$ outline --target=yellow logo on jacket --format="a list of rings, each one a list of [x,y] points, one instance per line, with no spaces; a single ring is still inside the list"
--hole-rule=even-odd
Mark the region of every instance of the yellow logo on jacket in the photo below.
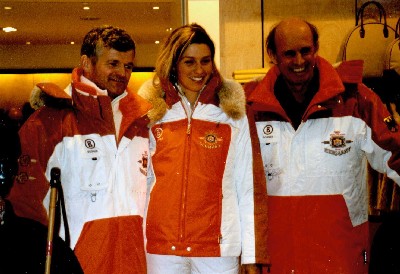
[[[205,148],[210,149],[215,149],[221,147],[223,139],[222,137],[218,137],[218,135],[214,132],[206,132],[204,137],[199,137],[200,141],[200,145]]]
[[[155,134],[155,138],[159,140],[162,140],[163,138],[163,129],[160,127],[159,127],[154,130]]]
[[[345,134],[340,132],[341,131],[337,130],[330,134],[330,140],[328,141],[324,141],[321,143],[325,144],[329,144],[332,149],[326,148],[325,147],[324,152],[332,155],[339,156],[346,154],[350,152],[351,148],[349,145],[347,148],[347,144],[349,144],[353,142],[352,140],[348,140],[345,138]]]

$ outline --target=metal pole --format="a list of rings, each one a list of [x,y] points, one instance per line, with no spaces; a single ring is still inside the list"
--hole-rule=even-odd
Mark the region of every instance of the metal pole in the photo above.
[[[182,18],[181,16],[182,25],[184,25],[188,23],[188,0],[181,0],[181,14]]]
[[[57,199],[57,185],[59,184],[60,180],[60,169],[58,168],[51,168],[50,193],[49,216],[48,232],[47,237],[46,253],[45,274],[50,274],[51,263],[53,247],[54,224],[55,222],[55,215]]]

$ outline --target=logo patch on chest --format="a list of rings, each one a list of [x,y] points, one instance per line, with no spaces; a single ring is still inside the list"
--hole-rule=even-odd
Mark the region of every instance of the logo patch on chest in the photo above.
[[[157,127],[154,131],[155,137],[157,140],[162,140],[163,138],[163,129],[161,127]]]
[[[345,135],[346,134],[339,132],[341,131],[334,131],[330,136],[330,140],[328,141],[323,141],[322,143],[330,146],[330,148],[326,148],[325,147],[324,152],[335,156],[340,156],[349,152],[350,152],[351,147],[347,145],[353,142],[352,140],[346,140]]]
[[[94,140],[90,139],[85,139],[84,142],[85,146],[87,149],[86,151],[88,154],[95,155],[99,152],[97,148],[96,149],[96,144]],[[95,158],[94,159],[95,161]]]
[[[144,151],[144,153],[142,153],[142,157],[138,162],[141,164],[140,171],[142,174],[147,176],[147,171],[148,159],[148,155],[147,151]]]
[[[215,132],[207,132],[203,137],[199,137],[200,141],[200,145],[205,148],[210,149],[215,149],[221,147],[223,139],[223,138],[218,136]]]
[[[91,139],[85,139],[85,146],[89,149],[94,149],[96,146],[95,141]]]

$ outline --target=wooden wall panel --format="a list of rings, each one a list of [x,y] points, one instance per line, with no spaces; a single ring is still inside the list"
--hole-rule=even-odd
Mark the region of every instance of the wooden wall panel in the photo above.
[[[246,1],[240,0],[220,0],[220,36],[221,72],[224,77],[228,78],[232,78],[233,70],[258,68],[262,67],[263,62],[262,57],[262,39],[261,0],[250,0]]]

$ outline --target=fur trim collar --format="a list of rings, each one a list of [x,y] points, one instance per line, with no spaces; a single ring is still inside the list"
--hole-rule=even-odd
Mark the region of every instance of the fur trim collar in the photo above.
[[[61,106],[72,106],[72,97],[54,83],[40,83],[35,86],[31,92],[29,101],[31,106],[35,110],[45,105],[54,107]]]
[[[220,102],[219,107],[231,118],[237,120],[245,116],[246,112],[246,101],[244,92],[242,86],[237,82],[233,80],[224,79],[221,88],[217,94]],[[165,92],[161,88],[153,86],[153,80],[148,80],[141,86],[138,92],[139,95],[151,102],[153,108],[148,114],[150,121],[150,125],[152,125],[161,119],[165,114],[168,108],[169,108],[165,100]]]

